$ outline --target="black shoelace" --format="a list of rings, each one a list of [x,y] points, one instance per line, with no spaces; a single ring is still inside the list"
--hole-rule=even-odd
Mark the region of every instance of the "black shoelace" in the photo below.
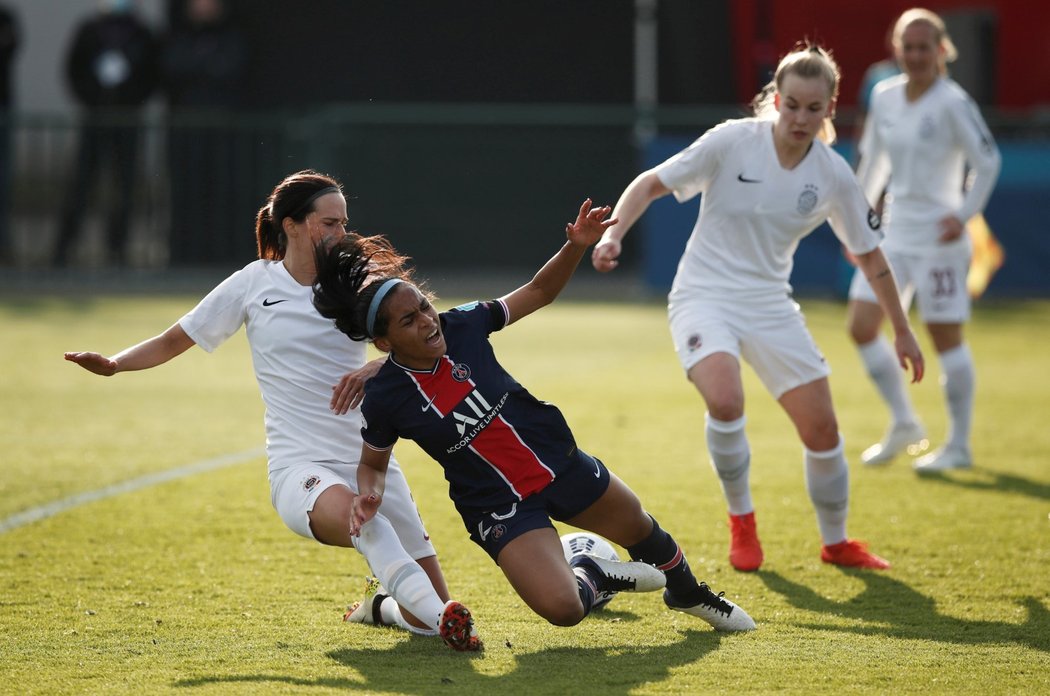
[[[725,592],[723,591],[716,594],[710,589],[706,582],[700,582],[699,585],[703,595],[701,602],[728,616],[732,613],[733,607],[727,601],[723,600]]]

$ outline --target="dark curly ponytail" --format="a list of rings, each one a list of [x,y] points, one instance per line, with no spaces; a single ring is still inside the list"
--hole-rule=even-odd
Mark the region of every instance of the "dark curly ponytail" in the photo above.
[[[334,320],[337,328],[356,342],[385,335],[388,327],[387,318],[381,310],[386,298],[380,298],[380,303],[375,312],[371,332],[368,325],[369,308],[376,295],[388,280],[412,283],[412,271],[406,267],[408,258],[398,253],[383,236],[364,236],[348,234],[329,247],[322,245],[316,247],[316,276],[313,288],[313,305],[322,316]]]

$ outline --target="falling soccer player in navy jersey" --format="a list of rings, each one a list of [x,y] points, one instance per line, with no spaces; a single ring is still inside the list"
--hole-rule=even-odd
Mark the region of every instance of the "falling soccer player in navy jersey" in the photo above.
[[[347,236],[328,249],[319,246],[313,304],[354,341],[370,340],[390,357],[366,386],[362,405],[364,446],[358,475],[359,495],[353,505],[352,531],[369,521],[382,506],[389,451],[400,437],[413,440],[444,468],[451,496],[473,541],[491,556],[528,607],[554,625],[569,626],[579,623],[608,592],[665,590],[663,599],[670,608],[697,616],[722,631],[745,631],[756,626],[744,610],[696,580],[677,542],[646,512],[637,496],[599,460],[579,449],[559,409],[534,397],[500,366],[487,337],[552,302],[564,288],[588,248],[615,220],[605,220],[609,207],[594,208],[587,199],[574,223],[566,225],[567,241],[530,282],[497,300],[472,303],[438,314],[428,294],[414,283],[402,257],[381,237]],[[632,561],[621,562],[580,554],[567,563],[551,518],[601,535],[627,549]]]

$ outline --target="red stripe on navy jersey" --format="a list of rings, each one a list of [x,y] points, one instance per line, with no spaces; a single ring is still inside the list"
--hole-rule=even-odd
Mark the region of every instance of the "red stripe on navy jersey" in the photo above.
[[[553,473],[521,439],[510,424],[500,416],[492,421],[472,442],[471,449],[497,470],[510,485],[519,498],[524,498],[545,488],[554,478]]]
[[[672,560],[664,564],[655,566],[661,571],[666,572],[677,566],[683,560],[683,555],[680,546],[676,546],[676,553]]]
[[[475,386],[471,380],[457,381],[452,376],[452,370],[453,364],[447,356],[443,356],[434,372],[427,374],[409,373],[416,383],[425,401],[432,402],[431,408],[443,416],[451,412],[469,394],[474,390]]]
[[[500,416],[493,420],[472,439],[470,449],[497,471],[519,499],[541,490],[554,479],[553,473],[524,442],[517,434],[512,426]],[[452,377],[453,363],[446,354],[432,373],[422,374],[415,372],[408,373],[415,382],[423,398],[439,416],[446,417],[469,396],[475,391],[476,385],[472,379],[458,381]],[[465,409],[465,414],[474,419],[480,415],[473,408]],[[491,408],[486,402],[483,407]]]

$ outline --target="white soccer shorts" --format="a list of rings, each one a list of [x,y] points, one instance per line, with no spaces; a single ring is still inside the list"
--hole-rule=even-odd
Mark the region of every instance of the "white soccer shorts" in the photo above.
[[[970,316],[971,303],[966,284],[971,254],[969,245],[960,243],[947,246],[933,254],[908,254],[892,251],[884,252],[892,270],[900,293],[902,306],[907,310],[915,299],[922,320],[926,323],[958,324],[967,321]],[[849,299],[878,304],[877,299],[869,283],[861,271],[857,270],[854,274],[849,291]]]
[[[309,524],[309,514],[321,492],[334,485],[345,485],[357,492],[357,464],[327,461],[298,464],[271,472],[270,479],[272,503],[283,521],[293,532],[310,539],[315,539]],[[391,523],[406,552],[416,560],[437,554],[425,529],[405,478],[393,457],[386,473],[386,485],[380,511]]]
[[[682,367],[686,372],[707,356],[719,352],[727,353],[750,364],[769,392],[777,399],[790,390],[829,375],[830,369],[808,330],[798,305],[786,294],[783,298],[752,305],[745,303],[691,299],[676,299],[669,304],[669,321],[673,342]]]

